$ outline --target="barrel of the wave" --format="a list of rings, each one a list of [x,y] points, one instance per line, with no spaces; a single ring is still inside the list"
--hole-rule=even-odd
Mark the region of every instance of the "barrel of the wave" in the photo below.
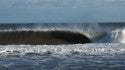
[[[0,44],[4,45],[5,43],[5,45],[9,44],[7,45],[14,44],[19,44],[34,45],[53,45],[68,44],[78,44],[91,43],[91,40],[87,37],[84,35],[80,33],[67,31],[12,31],[8,32],[10,31],[6,32],[7,31],[3,32],[0,32]]]
[[[118,38],[119,38],[119,42],[121,43],[125,43],[125,29],[124,29],[122,30],[121,30],[120,34]]]

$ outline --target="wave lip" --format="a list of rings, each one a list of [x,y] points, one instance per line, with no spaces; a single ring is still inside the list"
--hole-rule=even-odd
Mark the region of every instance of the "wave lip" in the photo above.
[[[91,40],[89,38],[82,34],[76,32],[75,34],[75,32],[65,31],[13,31],[9,32],[0,32],[0,44],[4,45],[9,44],[9,45],[12,44],[24,44],[37,45],[35,44],[40,45],[51,45],[66,44],[78,44],[91,43]]]

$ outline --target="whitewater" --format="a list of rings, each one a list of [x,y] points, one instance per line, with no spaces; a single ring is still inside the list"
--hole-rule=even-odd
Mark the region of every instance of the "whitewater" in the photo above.
[[[125,43],[125,24],[123,23],[88,23],[73,23],[58,23],[46,24],[48,23],[39,24],[33,23],[35,24],[0,24],[0,32],[4,32],[23,31],[64,31],[77,32],[82,34],[89,38],[92,42],[93,43],[89,43],[81,44],[82,43],[74,44],[70,44],[50,45],[36,45],[14,44],[0,45],[0,70],[116,70],[124,70],[125,68],[125,61],[124,63],[125,57]]]

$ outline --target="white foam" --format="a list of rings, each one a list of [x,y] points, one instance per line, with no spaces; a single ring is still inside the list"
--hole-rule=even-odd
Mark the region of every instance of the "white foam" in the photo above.
[[[49,54],[54,55],[70,55],[74,54],[81,55],[110,55],[121,54],[125,54],[125,46],[124,46],[125,44],[121,44],[109,43],[101,43],[103,44],[99,43],[101,44],[97,43],[92,43],[94,44],[82,44],[66,45],[6,45],[0,46],[0,54],[5,55],[25,55],[27,53],[35,53],[44,54],[48,54],[49,51]]]
[[[121,32],[120,38],[119,38],[121,43],[125,43],[125,30],[124,28]]]
[[[111,33],[111,39],[110,37],[111,42],[118,43],[125,43],[125,28],[121,28],[119,29],[113,30]]]

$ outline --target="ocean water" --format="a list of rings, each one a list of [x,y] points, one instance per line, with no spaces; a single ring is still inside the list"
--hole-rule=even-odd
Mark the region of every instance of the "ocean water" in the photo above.
[[[82,34],[92,41],[91,43],[87,43],[83,44],[84,43],[66,44],[57,44],[59,45],[51,44],[52,45],[45,44],[39,45],[41,44],[22,44],[24,43],[19,44],[13,43],[15,44],[4,44],[3,46],[1,42],[0,49],[0,70],[125,70],[125,24],[123,23],[77,23],[50,23],[41,23],[43,24],[37,23],[24,24],[19,23],[21,24],[0,24],[0,33],[5,32],[9,32],[28,31],[35,31],[33,32],[42,31],[46,32],[49,31],[69,31],[74,33],[78,33]]]

